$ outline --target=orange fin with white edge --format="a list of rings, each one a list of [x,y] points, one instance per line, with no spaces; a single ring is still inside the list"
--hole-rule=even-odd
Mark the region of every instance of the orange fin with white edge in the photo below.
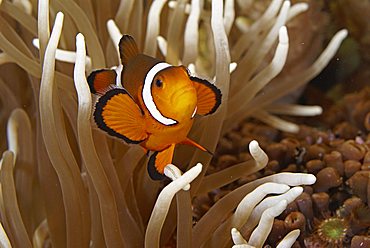
[[[139,50],[137,45],[133,37],[129,35],[123,35],[120,40],[119,45],[119,51],[122,64],[124,67],[128,64],[129,60],[139,54]]]
[[[173,156],[174,152],[175,144],[172,144],[167,148],[161,151],[157,151],[152,154],[149,160],[147,169],[148,169],[149,176],[154,180],[161,180],[165,178],[164,173],[164,169],[167,165],[172,163]]]
[[[191,76],[190,75],[190,79],[193,81],[197,94],[197,110],[196,114],[203,115],[208,115],[213,113],[217,110],[221,103],[221,100],[222,96],[221,92],[215,85],[211,83],[206,80]]]
[[[192,140],[188,138],[185,139],[185,140],[180,143],[180,144],[189,145],[193,146],[203,151],[208,153],[213,156],[214,154],[210,151],[204,147]]]
[[[109,90],[103,95],[100,97],[95,105],[94,115],[94,119],[98,127],[112,136],[122,139],[128,143],[137,144],[145,140],[148,136],[145,130],[144,121],[144,116],[141,109],[139,107],[124,88],[114,88]]]
[[[95,93],[103,94],[111,85],[115,85],[116,83],[116,79],[117,75],[115,71],[116,70],[106,69],[100,69],[102,70],[97,70],[90,73],[90,74],[87,78],[88,83],[91,93],[97,94]]]

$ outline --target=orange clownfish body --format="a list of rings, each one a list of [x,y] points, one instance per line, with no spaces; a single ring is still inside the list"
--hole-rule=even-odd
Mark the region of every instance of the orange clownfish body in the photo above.
[[[146,150],[154,151],[148,162],[148,172],[152,179],[162,179],[165,166],[172,162],[175,144],[185,144],[192,145],[204,151],[209,151],[187,137],[193,123],[195,114],[202,115],[207,115],[216,111],[221,102],[221,92],[217,87],[205,80],[190,76],[188,70],[183,66],[172,66],[155,58],[141,54],[133,38],[127,34],[120,39],[119,48],[122,65],[114,69],[105,69],[94,71],[89,75],[88,80],[91,92],[100,96],[95,105],[94,119],[98,127],[110,135],[122,139],[128,143],[140,144]]]

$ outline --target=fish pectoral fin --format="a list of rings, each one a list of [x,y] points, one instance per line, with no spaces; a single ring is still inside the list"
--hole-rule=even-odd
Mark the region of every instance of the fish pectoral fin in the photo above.
[[[104,94],[104,93],[109,87],[109,86],[117,84],[116,83],[116,79],[117,75],[115,71],[116,70],[106,69],[100,69],[102,70],[97,70],[90,73],[90,74],[87,78],[88,83],[91,93],[95,93]]]
[[[202,115],[206,115],[214,113],[218,108],[220,106],[221,102],[222,95],[220,90],[213,84],[209,82],[206,80],[191,76],[190,78],[194,84],[197,94],[197,110],[196,114]]]
[[[142,112],[138,105],[134,101],[125,89],[121,88],[115,88],[109,90],[99,98],[95,106],[94,115],[94,119],[98,127],[112,136],[122,139],[128,143],[132,143],[136,144],[145,140],[148,136],[145,130],[144,117]]]
[[[162,174],[164,173],[164,169],[167,165],[172,163],[173,156],[174,152],[175,144],[172,144],[167,148],[163,150],[158,152],[158,151],[154,152],[151,156],[148,163],[148,172],[150,176],[153,180],[161,180],[165,178],[166,177]]]
[[[133,37],[129,35],[123,35],[120,40],[119,45],[119,51],[122,64],[125,67],[128,63],[128,62],[131,58],[137,56],[135,55],[139,54],[139,50],[137,45]]]
[[[204,147],[192,140],[188,138],[187,137],[184,141],[180,142],[180,144],[189,145],[193,146],[203,151],[208,153],[213,156],[214,154],[210,151]]]

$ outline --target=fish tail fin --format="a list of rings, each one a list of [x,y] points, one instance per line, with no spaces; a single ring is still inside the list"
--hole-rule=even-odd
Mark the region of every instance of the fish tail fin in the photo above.
[[[123,66],[127,65],[128,61],[132,58],[139,54],[139,50],[137,45],[133,37],[129,35],[123,35],[119,43],[119,49],[121,61],[123,65]]]
[[[91,72],[91,73],[87,78],[88,83],[90,90],[90,92],[96,94],[96,93],[103,94],[111,85],[115,85],[117,76],[115,71],[110,69],[100,69],[102,70],[98,70]]]
[[[188,138],[185,139],[185,140],[181,142],[181,144],[190,145],[195,147],[203,151],[208,153],[213,156],[214,154],[206,148],[192,140]]]

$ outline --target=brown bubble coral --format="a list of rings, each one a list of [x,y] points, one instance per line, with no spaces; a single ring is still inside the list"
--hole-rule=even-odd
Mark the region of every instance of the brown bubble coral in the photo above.
[[[298,173],[282,173],[252,181],[230,192],[216,202],[196,223],[192,222],[192,200],[198,195],[205,194],[262,169],[269,161],[256,141],[244,140],[244,150],[249,150],[251,155],[235,161],[223,170],[206,174],[211,156],[182,147],[177,148],[175,163],[182,166],[183,174],[175,165],[167,165],[165,173],[169,180],[161,183],[151,181],[144,165],[147,158],[142,150],[107,137],[93,127],[90,120],[93,101],[86,83],[86,75],[94,69],[118,65],[117,44],[122,33],[131,33],[145,53],[176,65],[183,64],[193,73],[213,80],[222,91],[223,103],[216,114],[204,120],[197,120],[190,135],[213,152],[222,135],[246,117],[252,116],[283,130],[296,132],[298,126],[276,117],[281,114],[310,116],[321,113],[321,108],[291,104],[274,104],[277,100],[305,84],[322,70],[333,56],[347,34],[346,30],[339,31],[318,57],[312,60],[304,70],[280,79],[275,84],[269,84],[284,68],[289,48],[289,39],[294,39],[284,25],[309,8],[306,3],[292,4],[288,1],[274,0],[249,27],[237,28],[233,21],[238,12],[231,1],[205,1],[178,1],[168,3],[164,0],[149,1],[80,1],[66,0],[14,1],[2,0],[0,4],[0,49],[1,149],[4,153],[1,163],[1,180],[0,209],[2,226],[0,230],[1,244],[26,247],[42,247],[50,243],[52,247],[161,247],[176,235],[177,247],[196,247],[218,244],[231,245],[230,229],[234,227],[254,231],[251,243],[260,246],[268,236],[273,219],[303,191],[297,186],[315,183],[315,176]],[[292,246],[299,233],[294,231],[286,236],[285,246]],[[277,189],[266,183],[277,183],[284,189],[274,198],[265,196]],[[244,200],[254,195],[260,196],[252,205]]]

